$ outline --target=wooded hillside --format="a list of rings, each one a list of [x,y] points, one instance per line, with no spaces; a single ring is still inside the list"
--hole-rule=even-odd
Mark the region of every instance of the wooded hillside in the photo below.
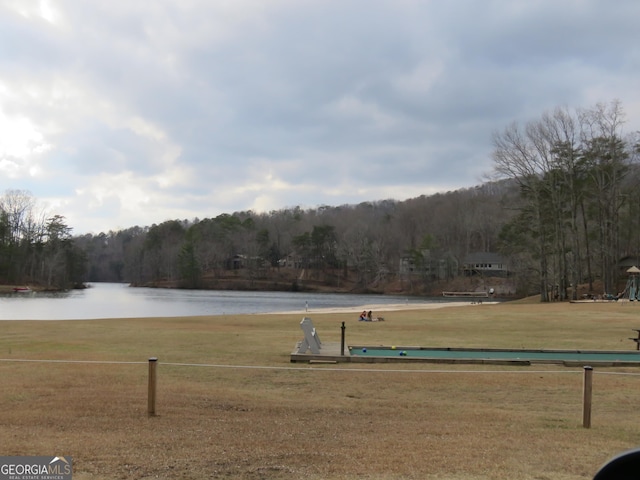
[[[557,109],[523,126],[515,123],[494,135],[494,171],[487,174],[493,178],[476,187],[400,201],[380,200],[353,205],[284,208],[266,213],[247,211],[219,215],[212,218],[169,220],[164,223],[73,237],[62,216],[38,214],[35,199],[26,192],[9,190],[0,199],[0,280],[6,283],[67,287],[82,282],[115,281],[140,285],[173,286],[185,288],[282,289],[320,289],[430,294],[441,289],[465,289],[488,288],[487,278],[504,293],[523,295],[540,293],[543,300],[576,298],[575,285],[587,285],[586,290],[596,293],[617,293],[626,277],[623,265],[640,264],[640,203],[638,197],[640,174],[636,164],[639,151],[638,133],[623,135],[623,111],[618,101],[584,110]]]

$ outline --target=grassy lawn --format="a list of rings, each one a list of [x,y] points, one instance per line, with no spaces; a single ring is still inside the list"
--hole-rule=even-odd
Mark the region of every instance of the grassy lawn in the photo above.
[[[302,335],[299,315],[250,315],[177,318],[74,321],[0,322],[0,412],[0,455],[72,455],[75,479],[280,479],[289,478],[334,479],[368,478],[373,479],[591,479],[601,464],[618,452],[640,445],[637,408],[640,397],[640,368],[597,368],[594,372],[592,429],[582,429],[582,369],[556,366],[507,367],[503,366],[375,364],[310,365],[289,363],[289,355]],[[640,328],[640,303],[548,304],[507,303],[397,312],[373,312],[385,316],[385,322],[357,322],[357,314],[310,314],[324,342],[340,342],[340,323],[345,320],[347,344],[382,344],[463,347],[635,350],[632,328]],[[147,358],[158,357],[157,416],[147,417]],[[60,362],[27,362],[18,360],[56,360]]]

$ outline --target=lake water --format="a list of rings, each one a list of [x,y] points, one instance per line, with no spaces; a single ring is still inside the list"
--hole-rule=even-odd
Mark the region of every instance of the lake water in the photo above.
[[[452,299],[404,297],[379,295],[328,294],[292,292],[252,292],[133,288],[126,284],[96,283],[89,288],[60,293],[31,292],[0,295],[0,320],[59,320],[143,317],[167,317],[236,314],[248,314],[287,311],[313,310],[323,308],[343,308],[356,307],[367,304],[418,304],[448,301]],[[360,313],[354,309],[354,315]]]

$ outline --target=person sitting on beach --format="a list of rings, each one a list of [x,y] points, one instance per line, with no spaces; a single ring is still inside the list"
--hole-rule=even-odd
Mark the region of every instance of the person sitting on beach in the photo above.
[[[372,311],[364,311],[360,314],[359,321],[373,322],[384,321],[384,317],[373,317],[372,312]]]

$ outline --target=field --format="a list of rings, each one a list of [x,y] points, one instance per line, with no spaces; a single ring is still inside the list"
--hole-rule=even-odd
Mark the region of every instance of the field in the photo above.
[[[553,366],[516,367],[456,365],[352,364],[324,365],[290,364],[289,355],[302,335],[299,314],[145,319],[32,322],[0,322],[0,455],[72,455],[75,479],[352,479],[487,479],[563,480],[591,479],[601,464],[616,453],[640,445],[640,368],[595,368],[592,427],[582,428],[582,369]],[[373,312],[385,316],[385,322],[357,322],[357,313],[309,313],[324,342],[340,342],[340,323],[345,320],[347,343],[510,348],[635,349],[633,328],[640,328],[640,305],[627,303],[533,304],[517,303],[472,305],[426,310]],[[159,358],[156,416],[147,415],[148,360],[151,356]]]

